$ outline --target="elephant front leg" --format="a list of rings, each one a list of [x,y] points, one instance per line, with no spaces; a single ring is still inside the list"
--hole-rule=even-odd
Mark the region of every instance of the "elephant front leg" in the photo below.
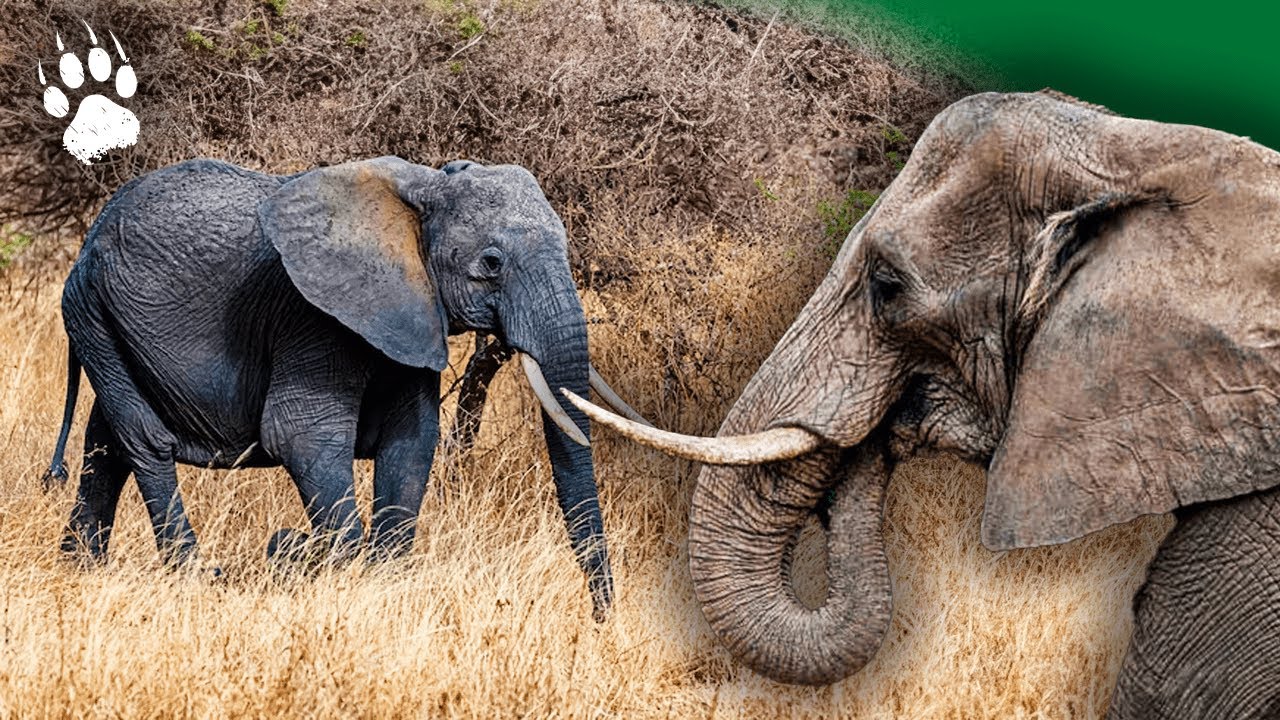
[[[1280,488],[1264,492],[1185,508],[1177,511],[1178,523],[1162,545],[1149,570],[1148,580],[1134,599],[1134,634],[1117,682],[1108,716],[1111,720],[1158,718],[1235,719],[1280,717],[1280,582]]]
[[[263,414],[260,436],[263,448],[284,466],[294,482],[309,518],[314,538],[288,529],[275,533],[268,546],[268,555],[274,560],[311,570],[328,559],[345,560],[357,554],[363,541],[364,528],[356,507],[353,476],[353,467],[361,398],[367,375],[366,366],[337,346],[307,346],[293,353],[275,366]]]
[[[340,428],[326,430],[310,429],[290,436],[282,447],[275,444],[271,452],[277,453],[294,482],[310,521],[312,536],[287,529],[276,532],[268,545],[268,555],[272,560],[311,570],[328,559],[345,560],[357,554],[363,540],[364,528],[356,507],[352,467],[354,459],[354,422],[350,431]]]
[[[406,369],[395,373],[396,377],[379,381],[380,385],[397,389],[397,394],[379,400],[383,404],[375,465],[373,510],[370,542],[374,559],[386,559],[403,556],[411,550],[415,534],[415,527],[429,478],[439,435],[439,375],[432,370]]]

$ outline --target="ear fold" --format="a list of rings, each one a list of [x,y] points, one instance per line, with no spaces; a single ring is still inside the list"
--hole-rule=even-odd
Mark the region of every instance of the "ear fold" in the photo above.
[[[279,253],[290,278],[308,302],[331,315],[394,360],[407,365],[442,370],[448,363],[447,342],[448,321],[434,281],[428,273],[424,245],[421,241],[421,212],[428,211],[445,174],[392,156],[318,169],[285,184],[258,208],[261,227]]]
[[[1170,511],[1179,506],[1262,490],[1280,481],[1280,321],[1268,239],[1213,233],[1212,210],[1116,195],[1054,217],[1038,238],[1022,314],[1031,325],[1013,395],[1006,433],[990,467],[982,539],[991,549],[1009,549],[1064,542],[1140,515]]]

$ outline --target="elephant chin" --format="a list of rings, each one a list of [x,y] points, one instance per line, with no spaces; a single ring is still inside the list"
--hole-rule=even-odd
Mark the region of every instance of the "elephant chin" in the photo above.
[[[814,685],[834,683],[861,669],[877,651],[891,618],[892,594],[881,529],[884,495],[891,469],[882,444],[868,443],[848,451],[825,447],[794,461],[744,468],[707,467],[699,478],[692,504],[689,549],[695,591],[709,624],[732,654],[761,674],[781,682]],[[789,556],[799,531],[823,495],[839,479],[827,540],[828,593],[824,603],[811,610],[796,597],[789,571]]]

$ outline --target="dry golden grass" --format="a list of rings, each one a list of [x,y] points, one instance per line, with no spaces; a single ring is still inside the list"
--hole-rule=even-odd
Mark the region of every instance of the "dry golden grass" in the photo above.
[[[64,338],[58,312],[58,281],[10,292],[0,313],[0,479],[0,716],[221,717],[441,716],[458,717],[1090,717],[1103,709],[1128,636],[1130,597],[1168,522],[1156,517],[1054,549],[991,554],[979,545],[982,472],[946,459],[917,460],[901,468],[890,487],[885,529],[896,599],[893,625],[879,654],[863,673],[828,689],[777,686],[738,666],[712,639],[693,599],[686,567],[685,516],[694,468],[596,433],[595,452],[619,593],[612,620],[596,626],[556,508],[532,398],[509,368],[500,372],[479,444],[470,458],[456,459],[442,447],[411,558],[385,567],[332,569],[311,580],[279,582],[267,570],[263,546],[271,530],[303,523],[300,502],[282,470],[215,471],[182,467],[180,481],[206,557],[227,570],[222,582],[161,570],[134,485],[127,486],[108,567],[85,572],[60,560],[56,548],[76,485],[46,496],[38,488],[62,411]],[[638,259],[634,287],[585,295],[596,362],[640,408],[665,426],[710,430],[813,287],[823,262],[795,258],[796,247],[702,234],[691,239],[657,235]],[[366,509],[372,468],[361,463],[356,478]],[[80,441],[89,390],[80,401],[73,446]],[[800,565],[821,565],[810,543]],[[454,360],[461,367],[467,343],[459,339]]]

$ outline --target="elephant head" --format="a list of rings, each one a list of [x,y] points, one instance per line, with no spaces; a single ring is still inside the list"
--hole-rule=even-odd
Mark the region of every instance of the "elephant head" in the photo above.
[[[447,335],[467,331],[493,335],[522,356],[523,368],[543,408],[544,433],[560,503],[573,546],[588,577],[598,619],[602,618],[612,599],[612,582],[594,476],[587,419],[578,409],[562,406],[549,387],[564,387],[586,394],[591,376],[585,318],[570,271],[565,230],[531,173],[517,166],[486,166],[459,160],[436,170],[390,156],[320,169],[291,178],[259,209],[259,220],[295,286],[309,302],[338,320],[388,357],[404,365],[441,371],[448,365]]]
[[[905,168],[849,235],[826,278],[745,389],[715,438],[688,437],[637,426],[574,399],[596,419],[654,447],[708,463],[696,482],[690,520],[689,555],[696,594],[714,631],[736,656],[766,676],[792,683],[828,684],[860,669],[877,650],[891,617],[891,587],[880,528],[884,490],[895,458],[936,447],[989,466],[981,541],[993,551],[1061,543],[1134,517],[1262,489],[1280,480],[1280,227],[1280,156],[1242,138],[1211,130],[1123,118],[1056,94],[981,94],[959,101],[933,119]],[[798,602],[786,572],[788,551],[801,524],[834,489],[827,542],[829,588],[825,604],[813,610]]]

